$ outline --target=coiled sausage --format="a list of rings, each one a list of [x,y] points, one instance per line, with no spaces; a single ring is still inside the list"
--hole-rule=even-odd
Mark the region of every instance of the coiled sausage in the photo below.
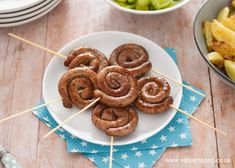
[[[106,105],[112,107],[124,107],[130,105],[136,98],[138,93],[137,86],[137,82],[135,78],[129,74],[129,72],[125,69],[119,66],[109,66],[100,71],[97,75],[97,81],[98,89],[94,91],[94,96],[98,98],[99,97],[101,97],[100,102],[101,102]]]
[[[99,103],[93,110],[92,117],[92,121],[96,127],[97,127],[102,130],[109,136],[125,136],[133,132],[135,129],[138,123],[138,115],[136,111],[130,106],[122,108],[118,108],[108,107],[106,105]]]
[[[136,107],[142,111],[143,112],[152,114],[159,113],[163,112],[169,109],[171,104],[173,103],[173,99],[170,95],[169,97],[170,91],[170,87],[168,83],[165,79],[158,77],[146,77],[138,80],[138,85],[139,95],[136,101],[135,102]]]
[[[149,56],[146,50],[142,46],[135,44],[125,44],[120,46],[115,49],[114,50],[111,55],[109,61],[111,65],[118,65],[122,67],[123,67],[129,71],[131,75],[135,77],[139,77],[145,74],[151,70],[152,66],[151,62],[149,60]]]
[[[73,106],[74,105],[80,108],[82,108],[86,106],[95,100],[93,93],[93,92],[97,87],[97,74],[93,71],[88,68],[74,68],[65,73],[60,80],[58,85],[58,89],[63,101],[63,105],[67,108],[72,108]]]
[[[80,48],[74,49],[74,50],[70,52],[67,58],[64,63],[64,65],[69,67],[69,69],[72,69],[76,67],[87,67],[96,72],[98,72],[104,68],[105,67],[109,65],[109,63],[107,59],[104,54],[99,51],[99,50],[91,48],[82,47]]]

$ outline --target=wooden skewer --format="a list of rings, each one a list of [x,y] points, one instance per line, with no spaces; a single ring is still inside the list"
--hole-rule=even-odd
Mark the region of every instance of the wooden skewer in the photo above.
[[[52,50],[46,48],[40,45],[25,39],[14,34],[10,33],[9,32],[9,36],[10,36],[22,41],[34,46],[44,50],[50,53],[60,57],[66,59],[67,57],[63,55]],[[186,88],[204,97],[205,97],[207,96],[199,92],[191,87],[186,85],[181,82],[179,82],[172,78],[167,76],[156,70],[152,69],[152,73],[153,72],[162,76],[176,83],[177,84]]]
[[[46,138],[50,135],[56,131],[65,124],[76,117],[83,112],[92,106],[101,99],[99,98],[96,99],[92,102],[77,113],[76,113],[69,117],[64,121],[62,122],[56,127],[50,131],[46,134],[45,133],[44,138]]]
[[[224,135],[227,136],[227,133],[224,132],[218,129],[213,127],[197,118],[190,114],[189,114],[186,112],[180,109],[179,109],[173,105],[170,105],[170,106],[179,112],[189,117],[190,118],[195,120],[205,126],[211,129]]]
[[[206,95],[202,93],[201,93],[198,91],[194,89],[190,86],[188,86],[182,83],[183,82],[178,82],[178,81],[168,76],[167,76],[156,70],[152,69],[151,71],[157,74],[170,80],[177,84],[186,88],[204,97],[206,97]]]
[[[112,168],[113,152],[113,148],[114,138],[115,137],[111,136],[110,147],[110,155],[109,160],[110,158],[109,163],[109,168]]]
[[[11,33],[8,33],[8,35],[24,42],[36,47],[46,51],[50,53],[58,56],[64,59],[66,59],[66,56],[63,55],[54,51],[44,47],[38,44],[32,42],[28,40],[23,38]]]
[[[27,113],[40,108],[43,107],[44,107],[50,104],[57,102],[61,100],[61,99],[62,98],[50,101],[47,103],[40,105],[37,106],[26,110],[10,116],[2,119],[0,119],[0,123],[4,122],[8,120],[12,119]]]

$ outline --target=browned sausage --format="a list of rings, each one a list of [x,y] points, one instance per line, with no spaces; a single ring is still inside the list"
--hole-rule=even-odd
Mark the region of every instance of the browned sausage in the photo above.
[[[173,99],[170,95],[169,97],[170,91],[170,87],[168,83],[165,79],[158,77],[146,77],[139,80],[138,81],[138,85],[139,95],[136,101],[135,102],[136,107],[142,111],[143,112],[152,114],[159,113],[163,112],[169,109],[171,104],[173,103]]]
[[[60,80],[58,85],[58,89],[63,101],[63,105],[67,108],[72,108],[73,106],[74,105],[80,108],[82,108],[86,106],[96,99],[94,98],[93,94],[93,92],[97,87],[97,74],[93,71],[88,68],[75,68],[71,70],[70,70],[64,74]]]
[[[104,68],[105,67],[109,65],[109,63],[107,59],[103,53],[96,49],[90,48],[81,47],[81,48],[74,49],[74,50],[70,52],[67,58],[64,63],[65,66],[69,66],[69,69],[72,69],[76,67],[87,67],[96,72],[98,72]]]
[[[130,106],[123,108],[119,108],[107,107],[106,105],[99,103],[93,110],[92,117],[92,121],[96,127],[97,127],[102,130],[109,136],[125,136],[133,132],[135,129],[137,125],[138,121],[138,115],[136,111]]]
[[[125,69],[119,66],[109,66],[100,71],[97,75],[97,81],[98,89],[94,91],[94,96],[97,97],[101,97],[100,102],[101,102],[106,105],[112,107],[124,107],[130,105],[136,98],[138,93],[137,86],[137,82],[135,78],[129,74],[129,72]]]
[[[143,47],[136,44],[125,44],[116,48],[112,53],[109,59],[110,64],[113,65],[118,65],[123,67],[129,71],[131,75],[135,77],[139,77],[145,74],[151,70],[152,66],[151,62],[149,60],[149,56],[147,52]]]

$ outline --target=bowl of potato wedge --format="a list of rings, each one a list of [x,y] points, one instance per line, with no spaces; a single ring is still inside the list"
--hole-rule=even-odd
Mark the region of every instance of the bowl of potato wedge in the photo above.
[[[207,0],[202,6],[199,11],[195,19],[194,24],[194,36],[196,44],[201,54],[209,66],[211,68],[227,83],[235,88],[235,0]]]

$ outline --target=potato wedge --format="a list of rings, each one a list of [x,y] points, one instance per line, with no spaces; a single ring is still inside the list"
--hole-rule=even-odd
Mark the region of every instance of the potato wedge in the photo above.
[[[234,9],[235,7],[235,0],[232,0],[232,3],[231,4]]]
[[[215,51],[219,53],[223,58],[230,60],[235,61],[235,45],[231,45],[225,42],[212,42],[212,47],[214,50]]]
[[[219,13],[217,17],[217,20],[221,22],[223,19],[228,18],[230,11],[229,7],[226,7],[222,9]]]
[[[235,32],[235,21],[231,20],[233,19],[227,18],[225,19],[223,19],[221,23],[226,27]]]
[[[206,40],[206,44],[207,44],[208,51],[212,51],[212,46],[213,38],[211,30],[211,23],[207,21],[204,22],[203,32],[205,36]]]
[[[226,71],[228,76],[234,81],[235,81],[235,62],[229,60],[225,60],[224,64],[225,68]]]
[[[229,17],[235,16],[235,11],[231,11],[229,15]]]
[[[212,52],[208,54],[208,60],[213,64],[219,67],[220,68],[224,67],[224,58],[217,52]]]
[[[213,20],[213,24],[212,22],[211,27],[212,34],[215,39],[220,42],[225,42],[232,45],[235,45],[235,32],[234,32],[226,27],[221,23],[216,20]]]
[[[234,15],[232,15],[230,16],[230,19],[235,22],[235,11],[234,11]],[[232,14],[232,13],[231,14]]]

